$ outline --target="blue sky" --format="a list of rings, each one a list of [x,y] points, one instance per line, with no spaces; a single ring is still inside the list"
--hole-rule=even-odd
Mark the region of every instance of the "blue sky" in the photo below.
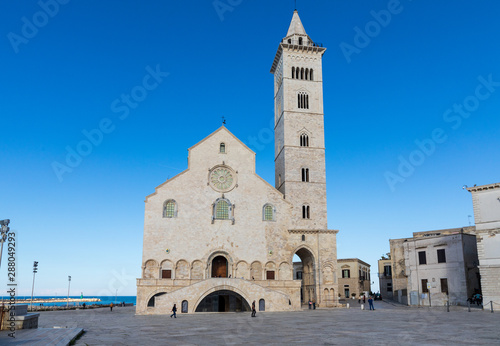
[[[135,295],[135,278],[140,277],[144,206],[144,199],[158,185],[186,168],[187,149],[221,126],[221,117],[226,116],[228,129],[257,152],[257,173],[269,182],[274,182],[274,143],[268,139],[273,115],[273,78],[269,72],[279,42],[286,34],[294,8],[293,1],[218,1],[218,11],[212,1],[59,1],[3,2],[0,6],[0,112],[2,127],[0,138],[0,219],[11,218],[11,228],[17,232],[18,294],[31,294],[32,261],[39,261],[35,295],[67,295],[67,275],[72,275],[71,294],[100,295]],[[298,2],[299,12],[308,35],[328,48],[324,56],[324,94],[329,228],[338,229],[338,258],[358,257],[371,264],[375,290],[377,260],[390,249],[388,239],[412,236],[412,232],[466,226],[473,212],[470,194],[461,186],[499,182],[500,74],[500,51],[498,47],[500,6],[496,1],[358,1],[326,1]],[[7,284],[6,260],[4,256],[0,273],[0,283]],[[72,150],[83,152],[80,159],[67,156]],[[96,143],[85,147],[86,133]],[[132,92],[140,102],[126,100]]]

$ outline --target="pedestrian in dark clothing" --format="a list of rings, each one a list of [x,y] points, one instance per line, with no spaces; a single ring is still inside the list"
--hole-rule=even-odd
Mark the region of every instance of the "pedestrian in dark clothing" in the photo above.
[[[368,300],[369,304],[369,309],[372,310],[376,310],[374,309],[373,300],[371,296],[370,296]]]
[[[87,308],[86,307],[86,303],[84,301],[83,305],[83,309]]]
[[[308,303],[309,305],[309,309],[313,308],[312,307],[312,302],[310,299]]]
[[[112,302],[110,305],[110,311],[112,311],[114,305],[113,304]]]
[[[366,296],[363,296],[363,304],[367,303],[366,302]]]
[[[316,309],[316,303],[314,299],[312,303],[313,305],[313,309]]]
[[[255,306],[256,304],[255,299],[252,304],[252,313],[251,317],[256,317],[256,306]]]
[[[177,312],[176,304],[174,304],[172,310],[170,310],[174,313],[171,315],[170,316],[171,319],[173,315],[174,318],[176,318],[176,310]]]

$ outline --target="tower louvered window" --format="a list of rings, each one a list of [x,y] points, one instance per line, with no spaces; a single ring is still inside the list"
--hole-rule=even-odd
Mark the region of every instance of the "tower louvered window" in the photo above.
[[[304,92],[300,92],[298,95],[298,108],[301,109],[309,109],[309,99],[308,94]]]
[[[303,147],[308,147],[309,145],[309,138],[307,134],[303,133],[302,135],[301,133],[300,140],[300,146]]]

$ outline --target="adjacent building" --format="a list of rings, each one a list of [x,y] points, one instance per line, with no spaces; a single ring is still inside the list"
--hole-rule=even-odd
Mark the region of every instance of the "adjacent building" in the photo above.
[[[274,80],[275,122],[275,185],[271,186],[255,173],[255,153],[223,126],[189,149],[187,169],[156,188],[154,193],[146,197],[142,265],[142,277],[137,280],[137,314],[167,314],[176,303],[181,313],[248,311],[254,300],[259,311],[281,311],[300,310],[303,303],[313,299],[319,305],[333,305],[338,291],[337,277],[336,230],[327,229],[327,217],[323,99],[322,57],[326,49],[316,43],[307,35],[296,10],[286,36],[280,43],[271,68]],[[294,270],[294,255],[302,260],[298,270]],[[176,150],[171,145],[167,150]]]
[[[481,278],[481,285],[483,297],[483,303],[487,304],[491,301],[500,306],[500,183],[471,187],[467,189],[472,195],[474,215],[476,227],[475,232],[476,236],[479,261],[479,267]]]
[[[391,250],[391,262],[393,299],[403,304],[427,306],[441,306],[449,302],[456,305],[466,305],[468,300],[472,295],[481,291],[479,279],[478,258],[474,227],[463,227],[465,228],[449,229],[414,233],[412,238],[390,240]]]
[[[339,276],[338,283],[340,297],[346,299],[357,297],[364,295],[368,296],[370,292],[370,265],[367,263],[357,258],[350,259],[337,259]]]
[[[378,261],[378,266],[379,288],[382,299],[393,299],[392,275],[392,262],[389,255],[388,258],[383,258]]]

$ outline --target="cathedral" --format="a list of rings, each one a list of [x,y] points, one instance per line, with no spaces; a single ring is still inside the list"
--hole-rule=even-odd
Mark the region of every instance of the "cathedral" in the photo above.
[[[275,183],[273,187],[255,173],[255,153],[223,126],[189,149],[188,168],[159,186],[145,199],[145,211],[142,268],[142,277],[137,280],[137,314],[168,314],[175,303],[181,313],[210,312],[233,312],[248,311],[255,300],[257,311],[288,311],[299,310],[310,300],[322,307],[336,306],[338,296],[336,238],[337,230],[328,230],[327,222],[322,63],[322,57],[326,49],[315,43],[306,33],[297,11],[295,10],[287,35],[280,43],[271,68],[274,79],[275,123]]]

